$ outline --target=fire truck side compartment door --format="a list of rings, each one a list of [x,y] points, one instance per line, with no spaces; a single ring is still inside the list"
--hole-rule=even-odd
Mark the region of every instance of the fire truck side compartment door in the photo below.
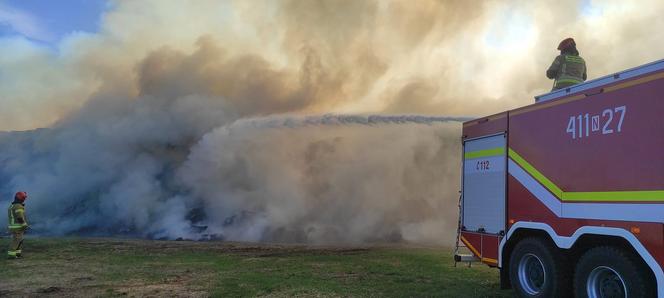
[[[505,230],[505,199],[506,177],[506,138],[503,134],[471,140],[464,142],[463,183],[462,225],[469,231],[476,231],[497,234]]]

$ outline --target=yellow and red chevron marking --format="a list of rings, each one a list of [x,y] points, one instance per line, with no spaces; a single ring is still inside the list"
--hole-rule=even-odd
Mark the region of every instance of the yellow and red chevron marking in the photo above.
[[[472,245],[470,241],[468,241],[465,237],[461,236],[460,235],[460,240],[476,255],[482,262],[491,264],[492,265],[496,265],[498,264],[498,260],[492,258],[482,257],[482,254]]]

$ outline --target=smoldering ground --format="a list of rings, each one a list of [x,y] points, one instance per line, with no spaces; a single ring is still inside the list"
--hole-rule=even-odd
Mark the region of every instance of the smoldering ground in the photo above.
[[[556,53],[555,46],[560,39],[573,35],[588,65],[591,78],[661,58],[659,50],[664,34],[650,30],[663,22],[657,0],[636,4],[619,1],[297,1],[111,1],[96,33],[74,32],[50,48],[21,37],[0,37],[0,130],[26,130],[0,134],[0,196],[10,198],[15,190],[29,191],[29,212],[36,232],[47,234],[127,235],[158,238],[218,238],[261,241],[356,242],[395,240],[444,243],[456,224],[459,181],[459,118],[383,117],[404,114],[458,116],[487,114],[531,103],[533,95],[545,93],[551,86],[543,74]]]

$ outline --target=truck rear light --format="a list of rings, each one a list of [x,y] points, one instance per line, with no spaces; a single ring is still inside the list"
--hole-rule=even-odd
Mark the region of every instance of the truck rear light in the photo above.
[[[630,230],[631,233],[636,234],[640,234],[641,231],[639,227],[631,227]]]

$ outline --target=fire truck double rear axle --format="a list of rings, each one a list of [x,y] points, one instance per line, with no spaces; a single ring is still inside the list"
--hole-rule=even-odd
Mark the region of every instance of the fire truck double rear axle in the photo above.
[[[520,297],[664,297],[664,132],[664,59],[655,62],[537,97],[535,104],[463,123],[463,174],[459,239],[473,254],[467,255],[455,254],[455,261],[478,260],[490,266],[500,268],[501,288],[513,287]]]

